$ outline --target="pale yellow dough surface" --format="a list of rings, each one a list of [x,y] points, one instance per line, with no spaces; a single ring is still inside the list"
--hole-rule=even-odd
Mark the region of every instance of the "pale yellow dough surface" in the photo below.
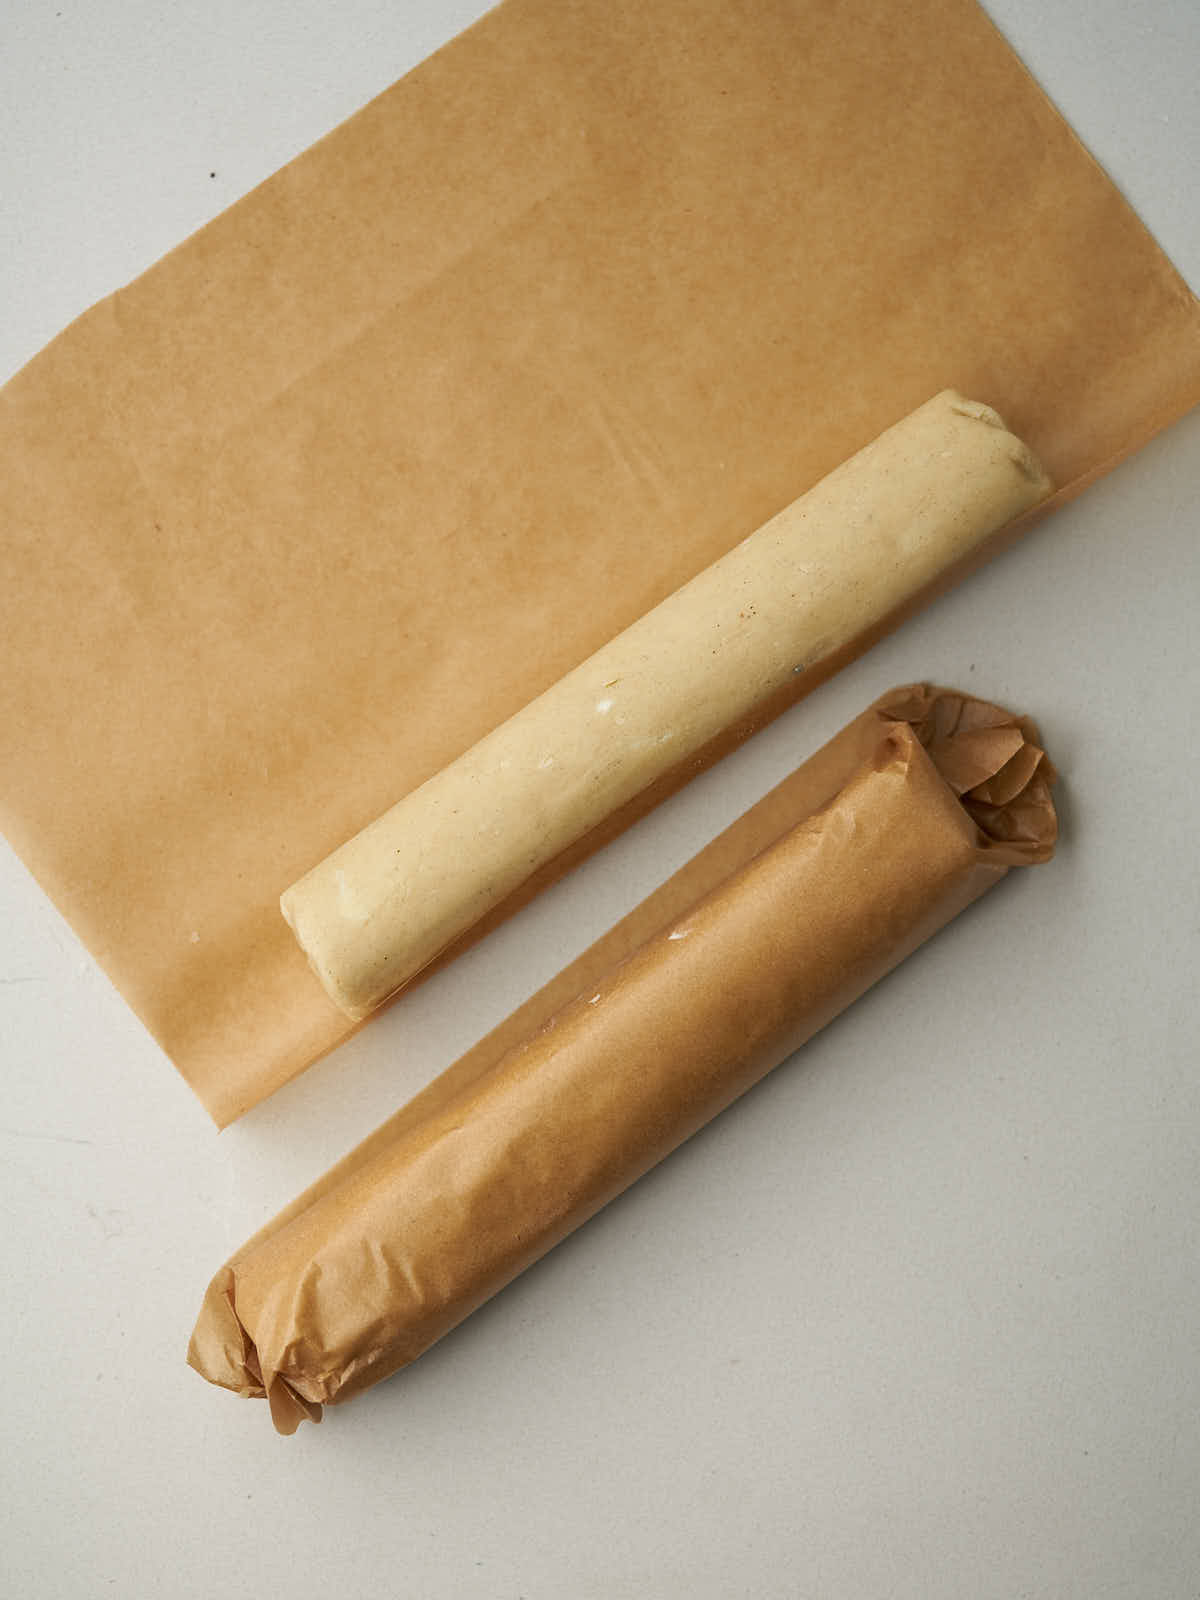
[[[332,1000],[351,1017],[364,1017],[545,864],[678,763],[749,713],[800,669],[807,669],[869,629],[992,533],[1043,498],[1052,486],[1035,457],[991,409],[947,389],[903,419],[325,859],[284,893],[280,907]]]

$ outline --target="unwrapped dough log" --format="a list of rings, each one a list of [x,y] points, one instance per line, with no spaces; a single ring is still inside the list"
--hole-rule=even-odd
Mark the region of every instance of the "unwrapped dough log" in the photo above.
[[[991,409],[947,389],[902,420],[325,859],[283,894],[281,908],[328,995],[349,1017],[363,1018],[541,868],[649,786],[777,693],[793,674],[812,668],[901,607],[984,539],[1048,494],[1050,483],[1036,459]]]
[[[1049,768],[1031,722],[961,694],[917,685],[886,695],[241,1249],[212,1279],[193,1337],[188,1360],[210,1381],[247,1396],[267,1396],[281,1432],[385,1378],[408,1363],[732,1101],[1015,865],[1046,860],[1056,837]]]

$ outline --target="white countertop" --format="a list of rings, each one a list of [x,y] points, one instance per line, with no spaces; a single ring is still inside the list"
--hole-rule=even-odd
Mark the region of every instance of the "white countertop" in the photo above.
[[[6,1385],[0,1592],[17,1597],[415,1597],[419,1600],[1015,1599],[1019,1596],[1196,1600],[1200,1573],[1200,858],[1193,817],[1200,781],[1200,414],[1193,414],[983,572],[892,637],[289,1088],[221,1136],[13,855],[0,846],[0,957]],[[1064,843],[1051,867],[1011,878],[707,1131],[399,1378],[287,1441],[272,1434],[264,1407],[213,1391],[184,1365],[183,1351],[207,1276],[245,1235],[884,688],[920,676],[958,684],[1035,714],[1063,772]],[[0,379],[90,303],[136,273],[399,75],[483,9],[469,0],[261,0],[26,4],[8,7],[0,66]],[[1192,283],[1200,286],[1200,10],[1192,0],[991,0],[990,11]]]

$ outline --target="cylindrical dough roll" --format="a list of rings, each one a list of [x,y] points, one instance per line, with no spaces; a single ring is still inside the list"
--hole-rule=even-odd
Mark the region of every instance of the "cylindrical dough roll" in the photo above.
[[[884,619],[987,537],[1045,496],[1051,485],[1036,459],[991,409],[946,390],[902,420],[321,862],[282,895],[282,910],[331,999],[352,1018],[364,1017],[541,868],[661,777],[780,690],[792,674],[810,668]]]
[[[188,1358],[208,1380],[246,1395],[266,1395],[283,1432],[324,1403],[341,1402],[408,1363],[762,1076],[1014,865],[1047,859],[1056,833],[1048,766],[1030,723],[983,702],[917,685],[890,694],[742,818],[644,905],[238,1252],[211,1282]]]

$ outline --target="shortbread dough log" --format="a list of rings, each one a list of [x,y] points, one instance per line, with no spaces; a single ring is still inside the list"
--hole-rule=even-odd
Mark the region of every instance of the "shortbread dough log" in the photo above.
[[[947,389],[900,421],[317,865],[282,895],[281,909],[329,996],[349,1016],[362,1019],[542,867],[669,771],[778,692],[794,673],[811,668],[885,619],[995,531],[1042,499],[1052,486],[1036,458],[991,409]]]
[[[247,1396],[267,1397],[275,1424],[286,1433],[407,1365],[775,1066],[1009,870],[1049,859],[1058,829],[1050,790],[1054,773],[1030,720],[953,690],[910,684],[875,703],[235,1253],[209,1284],[187,1359],[208,1381]],[[1006,942],[1024,938],[1028,917],[1015,919],[977,972],[976,993],[986,999],[1005,983]],[[934,988],[926,1021],[929,1048],[935,1052],[941,995]],[[635,1308],[640,1287],[631,1274],[628,1301]]]

